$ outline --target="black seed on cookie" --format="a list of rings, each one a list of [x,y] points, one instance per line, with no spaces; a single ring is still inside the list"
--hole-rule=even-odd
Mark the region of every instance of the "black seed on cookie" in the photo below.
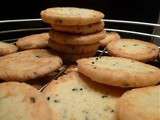
[[[30,101],[33,103],[37,102],[35,101],[37,100],[33,97],[30,97]]]
[[[133,46],[138,46],[138,44],[133,44]]]
[[[92,64],[95,64],[95,62],[92,62]]]
[[[104,95],[100,97],[104,98],[107,98],[109,96],[106,95]]]
[[[72,91],[77,91],[78,89],[77,88],[73,88]]]
[[[96,69],[96,67],[93,67],[93,69]]]
[[[40,58],[40,56],[36,55],[37,58]]]
[[[121,46],[124,47],[126,47],[126,45]]]
[[[82,89],[84,88],[80,88],[80,91],[84,90]]]
[[[50,99],[50,97],[47,97],[48,102]]]
[[[55,103],[59,103],[59,100],[54,100]]]
[[[114,113],[112,112],[114,112],[113,108],[110,112]]]

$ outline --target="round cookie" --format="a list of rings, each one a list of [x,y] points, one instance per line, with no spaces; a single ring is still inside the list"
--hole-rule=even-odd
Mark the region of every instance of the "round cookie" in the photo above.
[[[56,120],[117,120],[117,111],[116,107],[118,99],[119,99],[123,92],[121,89],[118,89],[102,85],[91,81],[87,78],[80,74],[76,72],[72,72],[74,73],[69,73],[59,78],[55,82],[54,80],[44,89],[43,93],[45,94],[46,98],[48,101],[50,106],[53,111],[53,113],[57,112],[57,116]]]
[[[130,91],[127,92],[123,95],[122,96],[118,102],[118,112],[119,120],[160,120],[160,86],[151,86],[153,87],[148,87],[144,88],[134,89]]]
[[[59,44],[54,42],[50,40],[49,39],[49,44],[48,44],[51,49],[52,47],[52,49],[57,51],[58,52],[72,54],[83,54],[87,53],[94,52],[96,53],[97,49],[98,49],[99,45],[98,43],[94,44],[84,45],[69,45]]]
[[[58,51],[58,55],[62,58],[64,62],[68,63],[69,62],[74,62],[79,59],[84,58],[92,57],[95,56],[96,52],[97,51],[91,51],[93,52],[82,54],[70,54],[64,53],[66,54],[59,52]]]
[[[61,58],[56,55],[55,55],[48,51],[43,49],[37,49],[33,50],[29,50],[16,53],[5,56],[0,58],[0,79],[7,81],[25,81],[36,78],[41,77],[57,69],[62,65],[62,61]]]
[[[97,33],[85,35],[72,34],[60,32],[52,31],[50,31],[50,40],[60,44],[76,45],[81,45],[92,44],[97,43],[101,40],[105,38],[106,34],[106,33],[107,32],[103,31]]]
[[[22,50],[33,49],[38,48],[36,49],[41,48],[47,48],[48,46],[49,34],[47,33],[43,33],[39,34],[35,34],[31,35],[21,38],[18,39],[16,43],[17,46]]]
[[[70,26],[58,25],[52,25],[53,29],[56,31],[67,32],[68,33],[83,34],[89,34],[99,32],[103,30],[104,28],[104,22],[102,21],[97,23],[86,25],[81,26],[83,25],[79,26],[81,25],[74,26]]]
[[[142,40],[128,39],[122,39],[122,40],[110,42],[107,46],[108,53],[113,56],[123,57],[132,59],[137,60],[142,62],[146,62],[155,60],[157,58],[159,51],[159,49],[157,45],[147,42],[141,41]]]
[[[85,59],[81,59],[77,61],[78,65],[78,71],[82,73],[88,77],[92,80],[97,82],[113,86],[126,87],[141,87],[154,85],[159,83],[160,81],[160,69],[156,67],[152,66],[148,64],[143,63],[133,60],[124,58],[116,57],[109,57],[106,56],[102,57],[96,57]]]
[[[0,56],[2,56],[13,53],[17,52],[18,49],[15,45],[3,42],[0,42]]]
[[[106,32],[106,37],[103,39],[99,41],[101,46],[104,46],[102,47],[108,46],[106,45],[112,41],[120,40],[120,35],[118,33],[114,32]]]
[[[53,118],[51,116],[51,112],[52,112],[46,100],[42,95],[42,94],[37,91],[39,90],[37,90],[31,86],[24,83],[12,82],[6,82],[0,84],[0,120],[53,120]]]
[[[82,8],[70,7],[56,7],[52,8],[49,8],[45,10],[41,11],[41,17],[43,21],[49,23],[49,24],[58,25],[70,25],[68,26],[75,25],[86,25],[94,23],[100,22],[103,17],[104,19],[104,14],[102,12],[94,10]]]

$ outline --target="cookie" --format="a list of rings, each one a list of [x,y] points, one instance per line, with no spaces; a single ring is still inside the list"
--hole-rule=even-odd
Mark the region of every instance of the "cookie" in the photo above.
[[[143,62],[147,62],[155,60],[157,58],[159,51],[159,50],[158,46],[152,43],[146,42],[140,40],[130,39],[122,39],[122,40],[110,42],[107,46],[108,53],[113,56],[124,57],[124,58],[128,58],[136,60]]]
[[[83,54],[87,53],[94,52],[96,53],[97,49],[98,49],[99,45],[98,43],[94,44],[84,45],[69,45],[59,44],[54,42],[50,40],[49,39],[49,44],[48,44],[50,48],[57,51],[58,52],[72,54]]]
[[[52,111],[51,110],[46,100],[42,95],[42,94],[38,92],[39,91],[29,85],[25,84],[26,83],[10,82],[0,83],[0,120],[53,120],[53,118],[51,116]]]
[[[74,65],[69,65],[65,71],[64,73],[67,74],[73,72],[77,72],[78,70],[78,69],[77,65],[73,64]]]
[[[117,110],[116,108],[117,102],[119,98],[123,92],[121,89],[118,89],[106,86],[101,85],[91,81],[87,78],[82,75],[75,72],[62,76],[58,80],[54,81],[54,80],[44,89],[43,93],[44,93],[49,104],[54,114],[56,111],[57,115],[57,116],[56,120],[117,120],[117,113],[116,115]]]
[[[57,53],[63,60],[65,63],[69,63],[72,62],[70,63],[74,62],[79,59],[84,58],[92,57],[96,55],[96,53],[94,50],[93,52],[82,54],[70,54],[64,53],[66,54],[59,52]]]
[[[42,49],[37,49],[33,50],[29,50],[16,53],[5,56],[0,58],[0,79],[7,81],[25,81],[36,78],[41,77],[57,69],[62,65],[62,61],[61,58],[56,55],[53,54],[49,51]]]
[[[102,21],[97,23],[86,25],[81,26],[83,25],[79,26],[81,25],[74,26],[70,26],[58,25],[52,25],[53,29],[56,31],[67,32],[68,33],[83,34],[89,34],[99,32],[103,30],[104,28],[104,22]]]
[[[101,46],[106,47],[104,46],[108,46],[106,45],[112,41],[115,41],[120,40],[120,35],[118,33],[114,32],[106,32],[106,37],[103,39],[99,41]]]
[[[18,47],[19,48],[22,50],[33,49],[38,48],[36,49],[41,48],[47,48],[48,46],[49,34],[47,33],[43,33],[39,34],[35,34],[31,35],[21,38],[18,39],[16,43],[16,44]]]
[[[106,33],[107,32],[103,31],[97,33],[85,35],[72,34],[61,32],[57,32],[52,30],[51,32],[50,30],[50,40],[60,44],[76,45],[81,45],[92,44],[97,43],[101,40],[105,38]]]
[[[153,86],[155,87],[150,87],[135,89],[132,90],[127,92],[119,99],[118,104],[118,112],[119,120],[160,120],[160,86]]]
[[[88,77],[92,80],[97,82],[113,86],[126,87],[141,87],[153,85],[158,84],[160,81],[160,69],[156,67],[152,66],[148,64],[143,63],[133,60],[124,58],[116,57],[109,57],[106,56],[102,57],[96,57],[85,59],[81,59],[77,61],[78,65],[78,71],[82,73]]]
[[[9,43],[1,42],[0,43],[0,56],[2,56],[13,53],[17,52],[18,48],[14,45]]]
[[[102,12],[94,10],[82,8],[68,7],[56,7],[52,8],[49,8],[45,10],[41,11],[41,17],[44,22],[55,25],[69,25],[67,26],[76,25],[86,25],[95,23],[100,22],[103,17],[104,19],[104,14]]]

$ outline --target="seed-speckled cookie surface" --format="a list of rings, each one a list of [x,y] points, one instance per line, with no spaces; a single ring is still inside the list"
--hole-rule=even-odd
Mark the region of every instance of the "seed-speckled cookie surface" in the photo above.
[[[57,7],[53,8],[49,8],[45,10],[44,9],[41,13],[42,20],[50,24],[57,25],[86,25],[94,23],[100,22],[101,20],[104,16],[104,14],[102,12],[94,10],[82,8],[68,7]]]
[[[29,50],[16,53],[5,56],[0,58],[0,79],[7,81],[24,81],[37,78],[37,77],[41,77],[57,69],[62,65],[62,61],[61,58],[56,55],[52,54],[50,51],[42,49],[36,49],[34,50]]]
[[[89,34],[99,32],[103,30],[104,28],[104,22],[100,22],[96,23],[87,25],[80,25],[82,26],[79,25],[75,26],[71,26],[57,25],[52,25],[53,29],[56,31],[67,32],[68,33],[83,34]]]
[[[159,83],[160,81],[160,69],[156,67],[152,66],[148,64],[143,63],[133,60],[124,58],[116,57],[109,57],[103,56],[105,57],[97,57],[85,59],[81,59],[77,61],[78,63],[78,71],[82,73],[93,80],[101,83],[106,84],[113,86],[126,87],[140,87],[154,85]]]
[[[125,93],[120,99],[118,103],[118,112],[119,120],[160,120],[160,86],[154,86],[152,87],[148,87],[144,88],[134,89]]]
[[[76,45],[80,45],[91,44],[97,43],[101,40],[105,38],[106,33],[107,32],[103,31],[96,33],[84,35],[72,34],[62,32],[50,31],[50,40],[60,44]]]
[[[42,95],[42,94],[37,91],[39,90],[37,90],[31,86],[24,83],[12,82],[6,82],[0,84],[0,120],[53,120],[53,118],[51,116],[51,110],[46,100]]]
[[[47,101],[48,99],[49,104],[53,111],[57,113],[57,120],[117,120],[117,116],[116,111],[117,113],[116,107],[117,101],[123,92],[121,89],[117,89],[110,87],[101,85],[97,83],[91,81],[87,78],[80,74],[76,72],[72,72],[74,73],[68,73],[68,74],[61,77],[57,80],[52,82],[45,88],[43,92],[45,94]]]
[[[159,49],[157,45],[147,42],[141,41],[142,40],[128,39],[122,39],[122,40],[110,42],[107,46],[108,53],[113,56],[123,57],[133,59],[144,62],[152,61],[157,58],[159,51]]]
[[[43,48],[47,48],[48,46],[49,34],[47,33],[43,33],[39,34],[35,34],[31,35],[21,38],[20,37],[16,43],[16,44],[21,50],[34,49],[38,48],[36,49],[40,48],[38,49]]]
[[[15,45],[3,42],[0,42],[0,56],[2,56],[13,53],[17,52],[18,49]]]

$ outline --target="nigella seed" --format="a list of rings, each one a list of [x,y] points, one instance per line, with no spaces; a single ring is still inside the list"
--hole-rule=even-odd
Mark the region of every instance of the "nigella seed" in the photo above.
[[[59,103],[59,100],[54,100],[55,103]]]
[[[93,67],[93,69],[96,69],[96,67]]]
[[[37,102],[36,101],[34,97],[30,97],[30,101],[33,103]]]
[[[100,58],[96,57],[96,61],[97,60]]]
[[[95,64],[95,62],[92,62],[92,64]]]
[[[84,90],[82,89],[84,88],[80,88],[80,91]]]
[[[48,102],[50,99],[50,97],[47,97]]]
[[[112,108],[111,112],[113,113],[114,111]]]
[[[77,91],[78,89],[77,88],[73,88],[72,91]]]
[[[36,57],[39,58],[41,57],[37,55]]]
[[[104,98],[109,97],[105,95],[103,96],[101,97]]]

